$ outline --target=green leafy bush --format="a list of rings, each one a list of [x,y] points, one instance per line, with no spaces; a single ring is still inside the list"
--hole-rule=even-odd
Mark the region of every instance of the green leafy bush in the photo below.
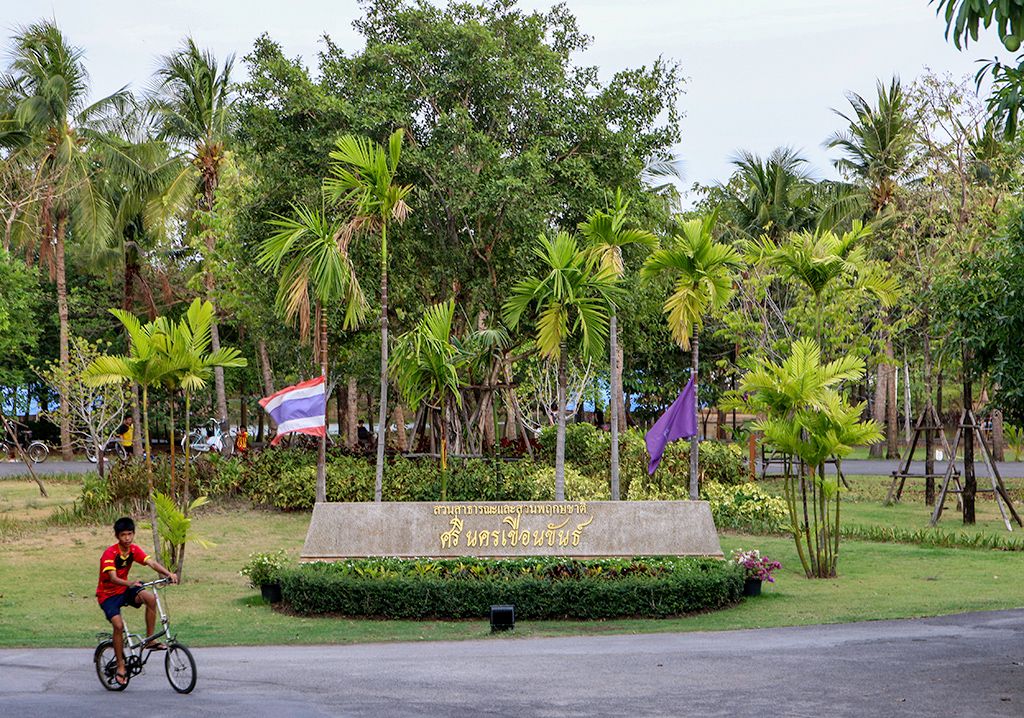
[[[689,498],[689,442],[677,441],[667,445],[658,469],[652,477],[648,473],[649,458],[642,435],[638,430],[630,429],[625,434],[620,452],[622,456],[620,478],[624,493],[630,500],[680,500]],[[702,441],[699,445],[700,483],[711,482],[732,485],[745,483],[748,477],[745,458],[739,446],[711,441]]]
[[[734,564],[716,559],[663,557],[653,558],[582,560],[562,558],[490,559],[369,559],[345,562],[305,564],[278,572],[284,599],[296,613],[383,617],[393,619],[446,618],[479,618],[487,615],[490,605],[502,603],[515,604],[518,618],[529,620],[564,618],[597,619],[625,616],[664,617],[724,607],[739,600],[743,585],[743,571]]]
[[[289,563],[287,555],[283,549],[276,552],[251,553],[249,559],[240,571],[240,575],[248,579],[250,587],[259,588],[264,585],[276,583],[280,573]]]
[[[610,461],[610,434],[589,423],[572,423],[566,425],[565,452],[565,460],[581,473],[608,478]],[[538,441],[540,448],[538,454],[541,462],[554,466],[557,426],[548,426],[541,430]]]
[[[768,493],[754,483],[734,485],[725,485],[708,481],[701,487],[700,498],[708,501],[717,528],[728,528],[759,533],[775,533],[784,531],[788,514],[784,500]]]
[[[565,499],[569,501],[593,501],[610,499],[610,487],[608,478],[585,474],[578,471],[570,465],[565,466]],[[530,482],[532,489],[530,499],[537,501],[555,501],[555,468],[548,466],[536,466],[530,476]]]

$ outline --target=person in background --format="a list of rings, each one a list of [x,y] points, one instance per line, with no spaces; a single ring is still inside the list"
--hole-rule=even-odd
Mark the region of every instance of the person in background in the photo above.
[[[248,449],[248,438],[249,440],[247,429],[245,426],[241,426],[235,439],[235,451],[240,454],[246,453]]]
[[[130,452],[132,448],[134,436],[133,435],[133,418],[129,415],[118,428],[116,433],[120,440],[121,445],[128,451]]]

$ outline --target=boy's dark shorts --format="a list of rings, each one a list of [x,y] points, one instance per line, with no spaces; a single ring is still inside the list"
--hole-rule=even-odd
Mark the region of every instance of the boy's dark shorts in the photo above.
[[[128,588],[122,593],[110,597],[103,601],[100,605],[108,621],[120,613],[121,607],[128,605],[134,608],[139,608],[141,604],[137,599],[139,593],[143,590],[141,587],[134,586]]]

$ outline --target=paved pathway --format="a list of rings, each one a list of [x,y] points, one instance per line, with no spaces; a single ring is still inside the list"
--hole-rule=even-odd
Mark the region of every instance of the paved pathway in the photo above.
[[[864,717],[956,716],[996,718],[1024,716],[1024,609],[926,619],[707,633],[532,639],[501,638],[481,641],[301,647],[209,648],[195,650],[200,677],[194,694],[179,697],[169,689],[159,661],[120,694],[106,693],[95,678],[89,649],[0,650],[0,704],[4,715],[20,717],[131,716],[319,716],[542,717],[551,716]]]

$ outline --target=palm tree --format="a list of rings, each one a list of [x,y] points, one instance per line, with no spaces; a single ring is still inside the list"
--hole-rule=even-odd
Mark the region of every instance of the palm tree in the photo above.
[[[701,219],[688,220],[681,225],[681,233],[672,239],[670,245],[652,253],[641,269],[641,276],[649,280],[664,274],[673,280],[673,291],[663,306],[672,336],[682,349],[691,351],[691,375],[696,396],[699,361],[699,333],[705,315],[723,310],[733,295],[733,272],[741,266],[740,256],[733,247],[715,242],[713,235],[716,216],[713,212]],[[691,439],[690,468],[690,500],[698,500],[698,461],[699,437],[696,433]]]
[[[576,239],[566,232],[559,232],[552,241],[541,234],[533,251],[542,261],[545,274],[519,281],[503,308],[504,320],[512,330],[517,328],[528,308],[533,304],[538,311],[536,345],[542,357],[557,361],[558,371],[557,401],[558,405],[558,421],[556,437],[555,497],[558,502],[564,500],[564,476],[567,342],[572,335],[580,335],[584,354],[591,357],[599,357],[607,339],[610,308],[619,293],[616,276],[612,269],[598,266],[590,254],[580,251]]]
[[[312,209],[304,205],[295,205],[292,217],[279,216],[268,223],[278,230],[264,242],[257,259],[258,267],[279,274],[277,304],[288,322],[299,322],[301,340],[308,340],[311,321],[317,326],[314,338],[314,356],[319,359],[322,376],[326,383],[328,372],[327,312],[330,307],[340,301],[344,303],[344,329],[352,329],[359,325],[365,316],[367,305],[348,253],[348,245],[351,235],[342,224],[330,220],[321,209]],[[317,477],[317,502],[326,502],[326,435],[320,441]]]
[[[411,191],[412,186],[396,184],[395,179],[399,163],[404,132],[399,128],[390,137],[386,149],[369,138],[346,135],[337,140],[335,150],[330,153],[331,160],[330,175],[323,181],[326,195],[352,214],[347,229],[348,234],[359,230],[379,233],[381,242],[381,346],[380,399],[375,486],[375,501],[381,501],[387,419],[388,343],[388,227],[390,222],[404,222],[410,211],[405,199]]]
[[[766,159],[748,151],[740,151],[733,161],[736,171],[728,184],[721,186],[728,198],[723,209],[727,214],[730,226],[743,238],[757,238],[766,233],[771,239],[777,239],[789,231],[804,229],[813,225],[815,221],[813,176],[806,167],[807,161],[791,148],[781,147],[772,151]]]
[[[472,358],[452,340],[452,324],[455,305],[453,299],[427,308],[415,327],[397,339],[391,369],[401,393],[412,411],[416,411],[423,401],[438,411],[440,432],[441,500],[447,500],[447,436],[448,410],[452,403],[462,406],[461,388],[465,384],[458,373]]]
[[[184,162],[179,165],[179,173],[169,185],[167,206],[176,209],[176,199],[199,194],[198,212],[186,211],[186,219],[190,224],[197,219],[204,238],[206,249],[204,283],[207,299],[212,299],[215,281],[213,270],[216,236],[210,225],[210,215],[214,211],[226,146],[233,127],[231,74],[234,58],[230,55],[219,69],[213,53],[200,50],[191,38],[186,38],[182,48],[163,59],[156,75],[156,83],[152,93],[151,108],[156,118],[160,137],[179,149]],[[228,420],[223,368],[215,367],[214,374],[218,420],[224,425]],[[215,316],[211,325],[211,345],[215,352],[221,348],[218,324]]]
[[[848,123],[847,129],[836,133],[825,143],[828,148],[839,148],[845,156],[833,162],[837,169],[860,184],[864,189],[871,215],[876,216],[889,206],[899,182],[908,179],[914,172],[914,127],[909,101],[897,78],[893,78],[888,89],[879,81],[877,85],[877,107],[872,107],[862,96],[851,92],[847,96],[853,110],[853,116],[834,111]]]
[[[786,475],[784,489],[790,520],[790,530],[807,577],[835,577],[839,551],[840,495],[837,478],[827,480],[823,472],[824,461],[831,456],[841,457],[849,453],[853,445],[876,443],[882,437],[874,421],[860,422],[862,407],[849,405],[838,389],[843,381],[857,381],[864,375],[864,362],[859,358],[848,356],[822,365],[820,348],[811,340],[804,337],[793,344],[790,356],[780,363],[761,359],[741,380],[739,391],[747,396],[746,406],[752,411],[766,416],[754,425],[772,445],[800,460],[800,476]]]
[[[621,247],[633,244],[655,247],[658,239],[649,231],[626,227],[629,202],[623,199],[621,191],[617,189],[614,198],[614,204],[609,211],[596,210],[578,227],[590,250],[595,254],[601,266],[610,270],[620,280],[624,273],[624,266]],[[620,405],[623,399],[622,386],[622,365],[619,356],[617,315],[616,307],[611,304],[609,337],[610,371],[611,457],[610,465],[611,499],[616,500],[620,499],[619,480],[619,435],[620,421],[624,421]]]
[[[191,396],[206,386],[215,368],[241,368],[247,366],[247,361],[235,347],[225,347],[209,352],[212,340],[211,331],[215,315],[213,303],[195,298],[183,318],[170,329],[170,343],[168,347],[168,360],[181,368],[173,375],[173,382],[183,393],[185,400],[185,436],[190,437],[190,422]],[[188,508],[190,499],[190,485],[189,481],[191,440],[185,439],[185,474],[183,495],[181,501],[182,506]],[[172,436],[172,450],[174,441]]]
[[[142,411],[148,486],[150,499],[150,517],[154,533],[154,546],[160,546],[153,496],[154,492],[148,410],[149,404],[149,388],[160,385],[186,367],[183,362],[170,351],[171,337],[168,333],[169,326],[166,321],[143,323],[132,313],[119,309],[110,309],[111,313],[122,323],[130,338],[128,353],[124,355],[106,355],[96,358],[86,370],[83,377],[87,384],[96,385],[133,381],[142,389]]]
[[[0,140],[8,150],[32,167],[38,189],[26,214],[37,217],[40,261],[49,265],[56,287],[59,324],[59,359],[62,372],[69,369],[69,326],[65,257],[65,241],[69,227],[76,238],[89,240],[105,236],[110,230],[110,215],[94,182],[92,152],[111,140],[103,130],[110,110],[128,94],[123,89],[88,105],[89,79],[82,60],[83,50],[71,45],[53,22],[43,21],[21,29],[15,37],[8,72],[4,77],[2,90],[10,113]],[[72,452],[69,424],[64,419],[60,427],[63,458],[69,460]],[[61,396],[62,407],[67,397]]]
[[[842,289],[867,292],[877,298],[883,306],[890,307],[895,303],[898,292],[897,279],[868,257],[863,241],[871,235],[871,229],[854,220],[851,230],[840,235],[830,231],[792,232],[778,246],[766,238],[746,244],[749,261],[767,263],[777,270],[783,279],[800,283],[813,293],[816,316],[816,341],[821,348],[823,324],[822,326],[823,294],[830,288],[841,284]]]

